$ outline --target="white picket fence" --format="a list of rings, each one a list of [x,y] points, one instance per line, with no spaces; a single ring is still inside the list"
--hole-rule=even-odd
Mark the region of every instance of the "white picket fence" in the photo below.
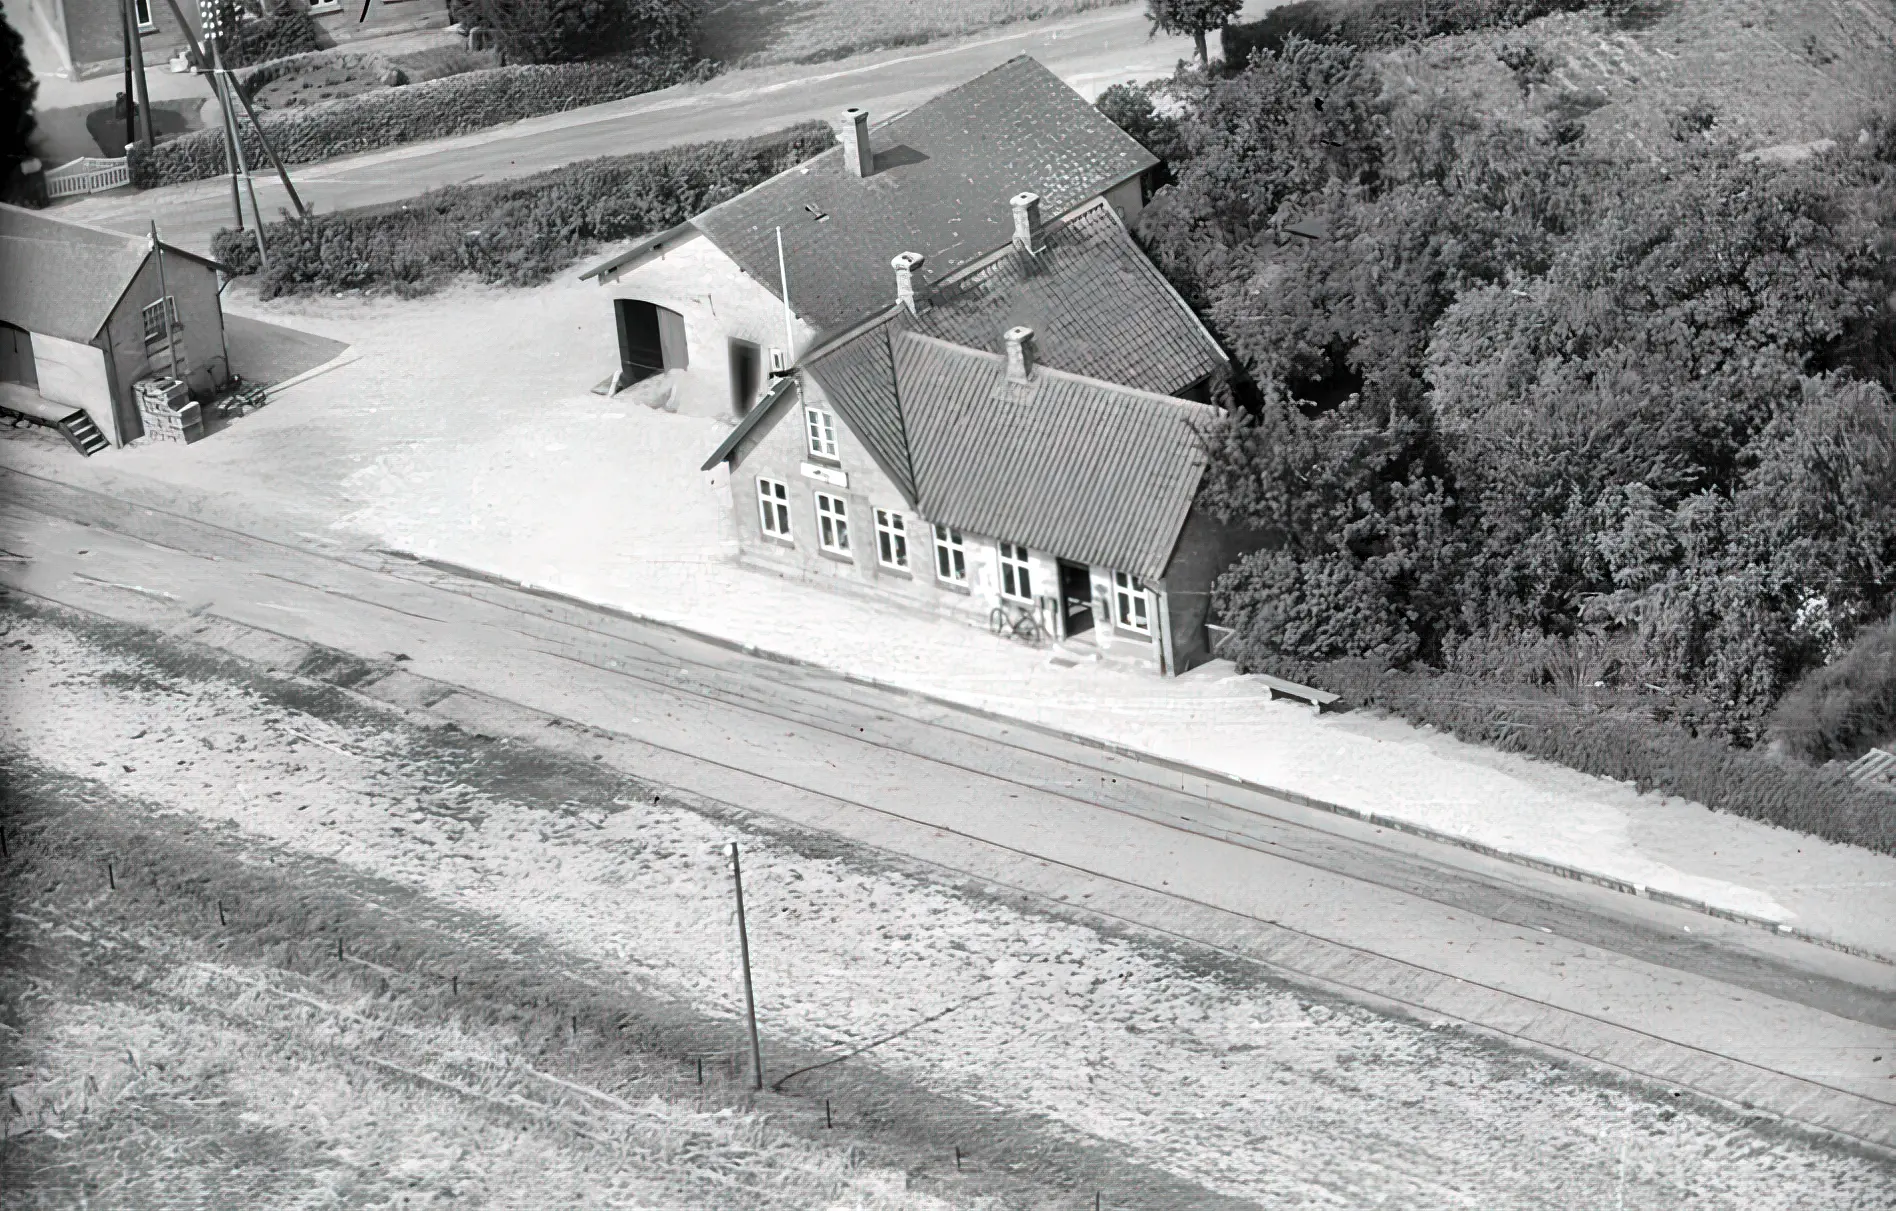
[[[48,198],[94,193],[130,184],[129,168],[126,159],[81,157],[48,172],[46,176]]]

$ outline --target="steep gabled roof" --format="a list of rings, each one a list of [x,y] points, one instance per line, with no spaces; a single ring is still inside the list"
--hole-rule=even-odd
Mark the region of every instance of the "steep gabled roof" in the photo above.
[[[782,227],[792,307],[818,330],[832,333],[878,312],[890,291],[889,260],[905,250],[924,254],[933,273],[947,273],[1007,243],[1013,230],[1009,198],[1024,190],[1040,194],[1044,213],[1058,215],[1156,164],[1153,156],[1034,59],[1022,55],[871,130],[875,171],[861,179],[849,172],[838,146],[696,217],[695,224],[752,278],[779,293],[776,229]]]
[[[1155,580],[1162,578],[1197,491],[1207,459],[1198,431],[1216,417],[1216,409],[1042,367],[1025,386],[1007,381],[1004,357],[905,331],[890,336],[922,512],[930,520]]]
[[[150,254],[149,239],[57,219],[15,206],[0,204],[0,320],[31,331],[84,344],[97,336]],[[217,263],[164,243],[165,254],[220,268]]]
[[[1170,396],[1185,389],[1225,366],[1227,359],[1201,322],[1137,245],[1111,206],[1101,198],[1046,229],[1043,250],[1032,255],[1011,244],[942,281],[930,294],[929,304],[915,322],[915,330],[972,348],[995,348],[1002,332],[1016,326],[1032,327],[1041,363],[1072,373]]]

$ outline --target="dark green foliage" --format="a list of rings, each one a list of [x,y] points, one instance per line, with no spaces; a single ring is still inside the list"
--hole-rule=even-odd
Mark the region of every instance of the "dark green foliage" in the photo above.
[[[1189,34],[1194,37],[1196,61],[1202,66],[1208,59],[1207,35],[1209,31],[1223,28],[1243,8],[1243,0],[1147,0],[1147,12],[1154,30],[1174,34]]]
[[[1558,67],[1558,63],[1547,53],[1531,43],[1518,44],[1504,43],[1496,51],[1496,57],[1514,76],[1524,98],[1530,96],[1533,88],[1547,84]]]
[[[221,50],[226,67],[254,65],[289,56],[312,52],[323,48],[320,27],[307,11],[285,10],[278,13],[239,24],[234,35],[228,38]]]
[[[1768,721],[1768,734],[1787,751],[1810,762],[1853,759],[1877,744],[1886,746],[1896,739],[1896,616],[1861,632],[1855,642],[1830,664],[1812,671],[1779,702]]]
[[[1516,685],[1429,670],[1391,671],[1377,661],[1265,666],[1271,671],[1331,689],[1353,705],[1383,708],[1415,724],[1434,727],[1465,741],[1530,755],[1588,773],[1707,804],[1727,812],[1842,843],[1896,855],[1896,796],[1856,785],[1839,771],[1776,761],[1759,753],[1733,748],[1713,737],[1692,735],[1666,697],[1601,691],[1576,692]]]
[[[1551,13],[1577,11],[1590,7],[1593,0],[1303,0],[1274,9],[1260,21],[1228,25],[1223,34],[1227,65],[1233,69],[1244,66],[1258,52],[1277,54],[1294,38],[1372,49],[1395,47],[1419,38],[1519,26]]]
[[[1507,684],[1659,694],[1651,717],[1684,741],[1743,749],[1761,742],[1773,705],[1896,603],[1896,168],[1880,157],[1880,134],[1801,164],[1746,163],[1702,139],[1673,165],[1620,165],[1575,156],[1560,113],[1523,122],[1488,119],[1454,96],[1384,97],[1354,48],[1290,39],[1234,78],[1169,86],[1188,106],[1169,134],[1175,180],[1140,216],[1139,236],[1236,357],[1243,411],[1212,434],[1206,498],[1226,519],[1272,539],[1221,578],[1214,598],[1241,666],[1279,671],[1348,661],[1455,672],[1441,692]],[[1676,755],[1657,739],[1622,773],[1781,823],[1799,776]],[[1607,774],[1608,756],[1574,750],[1571,761]],[[1526,51],[1508,55],[1530,77],[1545,65]],[[1446,708],[1428,704],[1403,711],[1435,721]],[[1534,750],[1567,761],[1554,738]],[[1124,100],[1129,127],[1147,117]]]
[[[308,222],[281,221],[266,228],[272,263],[261,279],[262,296],[359,290],[418,294],[437,289],[458,274],[469,273],[489,282],[526,286],[543,282],[600,244],[666,229],[822,151],[835,140],[827,124],[811,123],[752,140],[691,145],[643,154],[586,161],[509,182],[438,189],[408,203],[313,216]],[[214,237],[213,254],[242,274],[260,272],[254,241],[226,229]]]
[[[0,178],[11,172],[16,163],[31,156],[29,142],[36,128],[34,109],[38,85],[26,55],[23,37],[8,21],[4,13],[0,13]]]
[[[1162,114],[1155,106],[1151,89],[1129,82],[1111,86],[1103,91],[1095,104],[1102,113],[1162,161],[1169,161],[1183,153],[1179,143],[1179,125],[1177,121]]]
[[[1710,102],[1702,98],[1696,98],[1679,107],[1668,117],[1668,132],[1674,140],[1682,143],[1689,142],[1711,131],[1717,124],[1717,112]]]
[[[496,68],[391,88],[383,88],[310,107],[258,113],[278,155],[289,164],[317,162],[340,155],[473,132],[507,122],[614,100],[706,75],[707,66],[678,59],[615,59],[586,63]],[[206,128],[163,143],[147,153],[135,149],[128,155],[135,185],[145,188],[213,177],[225,172],[223,130]],[[246,156],[253,165],[265,163],[262,145],[247,122],[244,126]]]
[[[646,55],[681,56],[688,54],[701,14],[700,0],[454,0],[450,8],[457,21],[494,31],[505,62],[518,64],[569,63],[629,52]]]

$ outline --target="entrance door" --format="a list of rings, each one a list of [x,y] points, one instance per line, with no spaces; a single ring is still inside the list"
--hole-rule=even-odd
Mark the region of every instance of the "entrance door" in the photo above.
[[[16,382],[38,390],[37,371],[29,331],[0,321],[0,381]]]
[[[683,319],[678,313],[644,300],[615,299],[615,308],[622,364],[621,386],[629,385],[668,370],[686,368],[686,352]]]
[[[1092,602],[1091,578],[1087,566],[1059,560],[1060,595],[1062,606],[1064,636],[1075,636],[1091,630],[1095,624]]]

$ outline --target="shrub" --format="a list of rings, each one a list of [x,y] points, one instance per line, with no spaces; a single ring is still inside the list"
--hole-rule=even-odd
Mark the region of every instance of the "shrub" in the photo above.
[[[1896,855],[1896,796],[1857,785],[1836,768],[1817,768],[1775,761],[1759,752],[1734,749],[1716,738],[1692,736],[1665,701],[1650,696],[1610,692],[1566,692],[1421,669],[1389,670],[1379,661],[1345,660],[1319,664],[1281,663],[1258,669],[1332,690],[1354,706],[1382,708],[1415,724],[1433,727],[1463,740],[1552,761],[1583,772],[1694,800],[1714,809],[1837,842]]]
[[[1767,724],[1767,735],[1791,754],[1812,762],[1852,759],[1872,746],[1896,736],[1896,616],[1881,626],[1866,629],[1847,650],[1827,665],[1812,671],[1796,684],[1776,706]]]
[[[1344,43],[1363,49],[1379,49],[1402,45],[1417,38],[1519,26],[1552,13],[1585,10],[1591,0],[1302,0],[1273,10],[1260,21],[1226,26],[1223,32],[1226,63],[1233,70],[1241,68],[1259,48],[1277,54],[1292,35],[1316,42]]]
[[[366,93],[304,108],[259,113],[276,152],[287,164],[311,163],[342,155],[472,132],[499,124],[623,98],[708,74],[709,66],[676,59],[617,59],[581,64],[505,67]],[[146,188],[214,177],[225,171],[222,128],[194,131],[146,152],[135,148],[127,153],[135,186]],[[254,129],[244,124],[245,152],[252,165],[266,162]]]
[[[691,145],[635,155],[584,161],[513,181],[438,189],[410,202],[314,216],[306,222],[284,221],[270,224],[264,232],[272,260],[260,283],[262,296],[381,289],[407,295],[431,292],[461,272],[489,282],[517,285],[539,284],[600,244],[669,228],[820,152],[835,141],[826,124],[810,123],[756,139]],[[255,274],[260,268],[252,238],[224,229],[213,240],[214,255],[241,274]]]
[[[381,78],[392,72],[401,73],[394,61],[379,54],[338,49],[329,49],[294,55],[272,60],[234,75],[246,95],[254,100],[262,89],[280,79],[311,68],[332,68],[346,72],[361,71]]]
[[[260,64],[273,60],[320,50],[323,45],[320,27],[306,11],[284,11],[277,14],[241,23],[224,52],[225,64],[232,67]]]

